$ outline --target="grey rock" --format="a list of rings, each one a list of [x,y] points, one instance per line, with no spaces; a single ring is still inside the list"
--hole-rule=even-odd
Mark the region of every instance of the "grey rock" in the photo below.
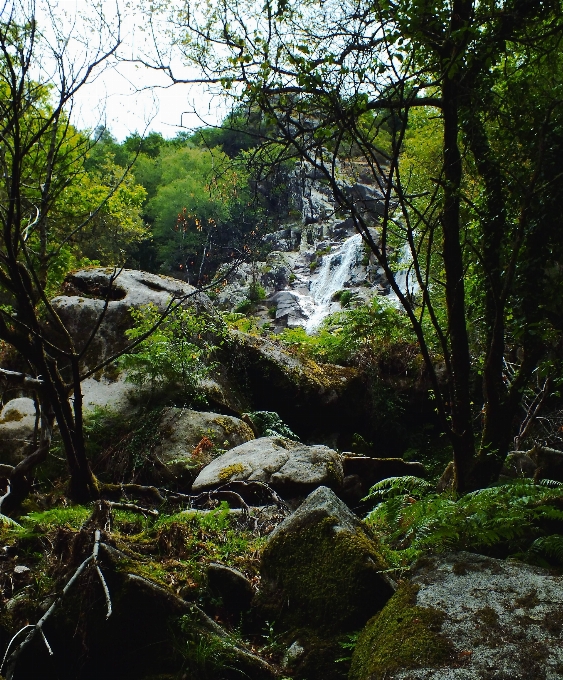
[[[20,397],[7,402],[0,413],[0,462],[10,465],[17,465],[30,451],[32,446],[35,424],[35,406],[32,398]]]
[[[130,313],[132,309],[151,303],[164,310],[172,298],[182,299],[187,297],[185,304],[209,309],[211,304],[207,296],[196,292],[195,288],[184,282],[170,277],[160,276],[140,271],[123,269],[110,287],[111,277],[117,272],[112,268],[93,267],[70,274],[65,283],[66,294],[53,298],[52,304],[76,342],[79,352],[95,326],[105,306],[106,296],[109,296],[109,302],[102,322],[86,356],[86,362],[90,367],[128,345],[124,332],[133,326],[133,319]]]
[[[563,578],[538,567],[461,552],[431,559],[416,572],[412,581],[419,588],[416,598],[416,605],[441,611],[445,616],[439,633],[454,644],[454,651],[451,667],[433,668],[424,667],[393,670],[391,677],[396,680],[480,680],[487,678],[518,680],[560,680],[563,672],[563,647],[561,640],[563,621]],[[358,657],[367,652],[360,639],[357,649]],[[352,672],[350,676],[360,680],[367,680],[368,676]]]
[[[508,454],[501,470],[499,478],[500,480],[524,478],[529,477],[527,478],[533,477],[538,465],[536,464],[529,455],[523,452],[516,451]]]
[[[305,652],[304,648],[299,641],[294,641],[287,650],[283,658],[282,664],[284,668],[288,668],[292,666],[297,662],[304,656]]]
[[[308,446],[291,440],[273,437],[263,437],[248,442],[231,450],[214,460],[201,471],[193,484],[192,491],[197,492],[216,487],[234,480],[262,481],[268,484],[278,491],[285,494],[303,494],[321,485],[328,485],[338,488],[342,483],[342,466],[340,454],[324,445]]]
[[[339,499],[333,491],[325,486],[321,486],[307,496],[298,509],[273,531],[268,540],[272,540],[279,535],[297,532],[316,524],[327,518],[333,518],[336,522],[336,531],[346,531],[354,533],[364,526],[357,516],[353,514],[344,502]]]
[[[216,456],[221,455],[224,451],[240,445],[253,439],[254,434],[251,428],[240,419],[215,413],[194,411],[189,409],[170,407],[164,410],[160,423],[161,442],[155,450],[155,456],[163,465],[168,475],[172,475],[180,482],[190,483],[196,474]]]

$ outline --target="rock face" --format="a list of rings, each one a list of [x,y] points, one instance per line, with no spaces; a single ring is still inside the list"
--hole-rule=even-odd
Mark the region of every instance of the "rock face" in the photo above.
[[[19,462],[29,453],[32,446],[35,423],[35,408],[33,400],[29,398],[21,397],[7,402],[0,413],[0,462],[10,465],[15,465]]]
[[[361,634],[353,656],[349,680],[477,680],[489,679],[509,680],[557,680],[563,676],[563,648],[561,641],[563,626],[563,577],[553,575],[542,569],[515,562],[503,561],[467,553],[458,553],[428,560],[415,574],[411,582],[403,585],[383,610],[371,620]]]
[[[111,285],[111,278],[115,273],[114,269],[93,267],[75,272],[67,277],[65,285],[67,294],[53,298],[52,304],[70,332],[79,349],[89,336],[104,308],[106,297],[110,298],[103,320],[87,355],[87,363],[94,364],[126,345],[125,331],[133,326],[130,310],[152,302],[160,309],[164,309],[171,298],[183,298],[196,292],[193,287],[176,279],[128,269],[122,270]],[[210,303],[206,295],[198,294],[186,300],[186,304],[196,304],[204,308],[209,308]]]
[[[294,495],[302,495],[321,485],[328,485],[338,489],[342,483],[342,467],[341,456],[335,451],[323,445],[309,446],[290,440],[277,437],[262,437],[248,442],[229,451],[213,461],[203,469],[196,479],[192,487],[193,493],[216,487],[231,481],[242,480],[265,482],[281,494],[287,497]]]
[[[155,451],[156,458],[163,464],[168,476],[172,475],[179,485],[191,483],[197,473],[216,457],[221,455],[225,449],[231,449],[254,439],[254,433],[248,425],[238,418],[213,413],[170,407],[164,409],[159,428],[162,434],[162,441]]]

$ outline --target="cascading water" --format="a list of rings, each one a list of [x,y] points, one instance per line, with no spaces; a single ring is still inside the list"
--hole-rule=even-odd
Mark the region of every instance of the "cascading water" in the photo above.
[[[395,273],[395,280],[401,292],[409,297],[414,295],[421,290],[413,270],[408,268],[412,262],[412,258],[409,246],[406,243],[401,250],[398,264],[405,267]],[[401,304],[398,297],[392,289],[387,297],[392,304],[400,306]]]
[[[331,313],[340,309],[340,305],[332,300],[334,294],[343,289],[346,282],[350,277],[353,270],[361,261],[363,256],[363,247],[361,235],[357,234],[346,239],[338,250],[324,256],[315,279],[311,282],[310,291],[313,307],[305,324],[306,333],[312,333],[316,331],[325,317]]]

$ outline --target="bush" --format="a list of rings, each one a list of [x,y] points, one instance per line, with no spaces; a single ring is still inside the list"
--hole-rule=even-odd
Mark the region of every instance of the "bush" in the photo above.
[[[181,385],[186,397],[196,400],[200,397],[197,392],[198,385],[212,367],[209,362],[211,353],[216,347],[209,338],[212,333],[215,340],[224,338],[225,328],[222,320],[206,315],[199,315],[191,308],[178,308],[164,319],[155,331],[135,348],[134,352],[127,354],[120,358],[119,365],[128,371],[128,379],[141,387],[148,386],[152,388],[169,384]],[[125,333],[130,340],[138,338],[151,329],[160,317],[161,311],[153,304],[149,304],[137,309],[132,309],[131,313],[135,321],[135,327]]]

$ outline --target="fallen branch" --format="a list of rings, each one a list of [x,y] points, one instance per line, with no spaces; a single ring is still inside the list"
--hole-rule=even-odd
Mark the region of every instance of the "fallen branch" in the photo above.
[[[92,553],[81,563],[63,589],[61,595],[54,601],[46,612],[36,624],[25,626],[14,635],[10,641],[0,668],[0,673],[2,673],[5,665],[7,665],[6,680],[12,680],[17,660],[24,650],[33,640],[38,632],[40,633],[48,652],[51,657],[54,653],[43,630],[43,626],[60,604],[73,585],[88,566],[94,565],[100,579],[106,599],[107,609],[106,620],[111,615],[112,611],[111,599],[108,587],[98,563],[98,558],[101,534],[100,530],[96,529],[94,536],[94,545]],[[25,632],[27,629],[29,632],[21,644],[10,654],[10,650],[13,643],[21,633]]]
[[[0,383],[4,382],[13,385],[24,388],[33,389],[41,388],[45,385],[42,379],[33,377],[23,373],[0,368]]]
[[[107,501],[110,508],[114,509],[118,509],[127,510],[140,513],[144,515],[150,515],[155,517],[159,516],[158,510],[145,508],[132,503],[119,502]]]

